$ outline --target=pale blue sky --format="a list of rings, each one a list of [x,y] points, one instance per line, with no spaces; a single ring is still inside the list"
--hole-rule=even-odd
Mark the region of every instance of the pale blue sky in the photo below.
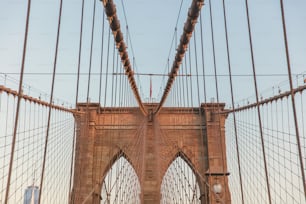
[[[127,15],[128,24],[135,56],[137,68],[134,72],[145,73],[165,73],[166,64],[181,0],[150,1],[132,0],[126,0],[124,3]],[[264,0],[250,1],[250,13],[254,47],[256,69],[258,74],[286,74],[285,57],[281,24],[279,0]],[[31,14],[28,47],[25,72],[34,72],[51,73],[54,55],[59,1],[44,0],[44,1],[33,0]],[[26,1],[9,1],[1,0],[0,5],[0,62],[1,72],[19,72],[20,68],[25,21]],[[251,68],[244,0],[235,0],[226,2],[230,51],[233,74],[251,74]],[[60,40],[57,72],[76,72],[78,51],[81,5],[81,0],[64,0],[61,36]],[[301,73],[306,71],[306,28],[305,24],[306,20],[306,2],[302,0],[291,1],[285,0],[285,6],[292,70],[294,74]],[[217,70],[218,74],[228,74],[227,69],[224,28],[221,1],[212,1],[213,12]],[[203,18],[205,65],[206,74],[213,74],[213,68],[209,10],[209,1],[205,1],[202,11]],[[87,0],[85,10],[82,61],[81,71],[87,73],[88,71],[93,1]],[[76,76],[57,76],[56,81],[55,96],[73,103],[75,95],[75,82]],[[95,31],[92,72],[99,73],[102,15],[102,3],[97,1],[97,7]],[[237,100],[253,95],[252,77],[234,77],[234,86]],[[25,83],[49,93],[51,75],[25,75]],[[258,77],[259,88],[262,91],[288,79],[285,75],[273,77]],[[228,77],[219,77],[220,100],[227,102],[229,101]],[[178,24],[178,38],[182,32],[182,27],[187,15],[187,10],[190,5],[190,1],[185,0],[182,5],[182,9]],[[149,76],[141,76],[138,82],[142,88],[142,97],[146,99],[149,95]],[[121,1],[116,0],[118,14],[121,24],[122,31],[126,34],[126,23],[124,19]],[[153,97],[157,98],[162,85],[160,77],[153,77]],[[80,100],[86,100],[87,76],[83,75],[81,79]],[[97,101],[98,76],[93,76],[91,86],[92,100]],[[215,97],[214,78],[208,75],[207,79],[208,87],[208,98]],[[199,67],[201,71],[199,28],[199,23],[196,29]],[[170,53],[170,64],[172,64],[174,52],[174,46]],[[131,60],[133,56],[129,46],[128,50]],[[107,41],[107,35],[105,35],[105,46]],[[201,101],[205,100],[201,93]],[[192,39],[192,54],[194,48]],[[18,74],[11,77],[18,78]],[[106,59],[106,46],[104,51]]]

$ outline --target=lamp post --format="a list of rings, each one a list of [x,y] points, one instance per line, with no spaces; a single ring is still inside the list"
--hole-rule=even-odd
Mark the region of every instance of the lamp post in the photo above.
[[[219,172],[207,172],[204,174],[208,177],[206,178],[211,178],[215,179],[210,183],[209,181],[208,186],[210,189],[214,194],[216,201],[216,203],[224,203],[223,199],[224,189],[222,183],[222,178],[225,176],[227,176],[231,173],[227,172],[225,173]],[[212,199],[211,197],[210,199]],[[211,200],[210,201],[211,203]]]
[[[214,183],[212,187],[212,191],[213,191],[216,198],[216,202],[218,203],[220,202],[224,203],[222,201],[222,193],[223,189],[221,184],[219,183],[218,179],[216,179],[216,183]]]
[[[218,195],[221,194],[221,193],[223,189],[222,190],[222,185],[219,183],[215,183],[214,185],[213,183],[213,188],[212,188],[214,193]]]

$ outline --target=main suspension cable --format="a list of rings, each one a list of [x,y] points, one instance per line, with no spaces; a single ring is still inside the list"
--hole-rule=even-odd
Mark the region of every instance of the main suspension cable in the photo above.
[[[120,55],[122,63],[124,67],[127,76],[131,87],[137,102],[141,110],[144,115],[147,115],[147,110],[146,110],[139,94],[138,90],[134,76],[134,74],[127,51],[126,45],[124,42],[123,35],[120,28],[120,24],[116,13],[116,7],[113,1],[114,0],[103,0],[103,5],[105,9],[106,14],[108,17],[109,22],[111,30],[112,30],[116,44],[116,46]]]
[[[165,102],[168,95],[174,82],[176,76],[183,59],[189,43],[192,34],[194,30],[195,25],[202,7],[204,3],[204,0],[193,0],[189,10],[187,19],[184,26],[184,30],[182,35],[180,39],[180,43],[177,48],[177,50],[170,74],[169,75],[168,80],[163,94],[159,104],[154,113],[154,114],[158,114],[162,107]]]

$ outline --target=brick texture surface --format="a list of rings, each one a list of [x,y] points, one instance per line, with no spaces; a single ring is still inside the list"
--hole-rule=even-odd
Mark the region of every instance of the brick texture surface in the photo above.
[[[160,202],[160,189],[162,180],[165,173],[169,166],[176,157],[180,156],[188,163],[195,173],[200,187],[202,203],[217,203],[221,200],[225,203],[230,203],[230,192],[228,187],[226,159],[224,132],[224,126],[226,115],[222,113],[225,104],[202,104],[200,108],[163,108],[161,112],[155,116],[144,116],[138,108],[101,108],[96,104],[79,104],[78,108],[84,113],[75,116],[77,124],[77,132],[73,188],[71,194],[71,203],[78,204],[87,199],[87,203],[99,203],[99,197],[101,190],[101,184],[105,175],[113,164],[120,156],[124,156],[128,160],[135,170],[138,176],[141,186],[141,202],[145,204],[156,204]],[[213,192],[211,187],[219,182],[223,187],[221,193],[216,196]],[[154,109],[154,104],[147,104],[148,110]]]

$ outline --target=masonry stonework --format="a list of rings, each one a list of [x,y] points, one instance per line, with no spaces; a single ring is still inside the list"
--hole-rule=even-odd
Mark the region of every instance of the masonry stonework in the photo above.
[[[201,203],[230,203],[230,192],[228,187],[224,127],[226,116],[223,112],[224,104],[216,103],[202,104],[200,108],[163,108],[158,115],[151,114],[157,104],[145,104],[150,115],[144,116],[138,108],[100,108],[99,104],[92,103],[88,104],[79,104],[78,108],[83,114],[76,115],[77,131],[73,188],[71,194],[71,203],[80,204],[85,200],[89,203],[99,203],[102,182],[108,171],[117,159],[123,156],[129,161],[138,176],[141,187],[140,199],[143,204],[155,204],[160,203],[160,190],[163,176],[174,159],[179,156],[187,162],[193,170],[197,178],[201,193]],[[215,184],[222,185],[222,193],[215,194],[213,190]]]

